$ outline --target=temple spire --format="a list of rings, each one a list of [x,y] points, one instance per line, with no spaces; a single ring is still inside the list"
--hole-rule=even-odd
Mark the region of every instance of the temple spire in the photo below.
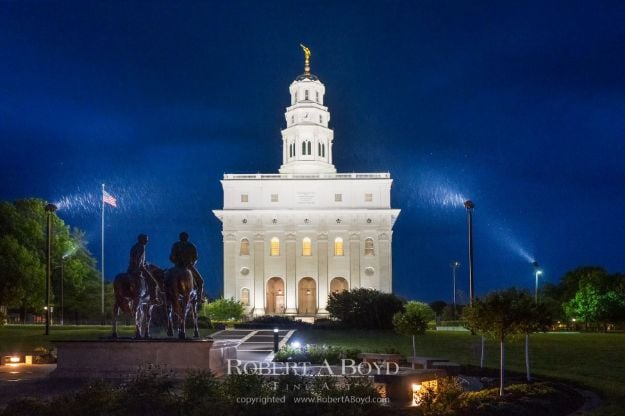
[[[304,71],[305,75],[309,75],[310,73],[310,59],[311,53],[310,49],[305,46],[301,43],[300,45],[304,52],[305,56],[305,64]]]

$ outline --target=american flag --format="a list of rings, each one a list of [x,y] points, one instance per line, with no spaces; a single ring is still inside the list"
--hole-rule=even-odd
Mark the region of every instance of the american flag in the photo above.
[[[117,201],[115,197],[114,197],[104,190],[103,189],[103,193],[102,200],[103,202],[110,205],[114,207],[117,207]]]

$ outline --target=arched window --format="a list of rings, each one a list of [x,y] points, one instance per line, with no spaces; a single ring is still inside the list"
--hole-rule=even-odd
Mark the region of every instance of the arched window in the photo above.
[[[311,155],[312,153],[312,148],[311,143],[310,141],[306,142],[308,143],[307,147],[308,155]]]
[[[271,240],[270,253],[271,256],[279,256],[280,254],[280,242],[278,238],[277,237],[273,237]]]
[[[322,124],[323,122],[323,118],[321,114],[319,117],[319,123]]]
[[[305,95],[304,100],[309,100],[309,90],[305,90]]]
[[[316,91],[316,102],[319,103],[319,91]]]
[[[374,248],[374,243],[372,238],[366,238],[365,241],[365,256],[373,256],[375,255]]]
[[[306,143],[304,140],[302,143],[302,155],[305,155],[306,153]]]
[[[312,246],[311,239],[307,237],[302,240],[302,255],[305,256],[311,256],[312,254]]]
[[[344,250],[343,239],[339,237],[338,236],[335,240],[334,247],[334,255],[337,256],[344,256]]]
[[[318,156],[321,156],[321,143],[318,142]]]
[[[250,290],[247,288],[242,288],[241,290],[240,301],[243,306],[249,306]]]
[[[249,255],[249,240],[246,238],[242,238],[240,244],[240,255]]]
[[[325,144],[322,144],[322,157],[326,158],[325,157]]]

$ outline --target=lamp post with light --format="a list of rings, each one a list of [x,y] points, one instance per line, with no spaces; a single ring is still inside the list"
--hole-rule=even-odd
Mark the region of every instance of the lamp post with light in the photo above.
[[[46,249],[47,255],[46,280],[46,290],[45,325],[45,335],[49,335],[50,323],[50,297],[51,275],[51,243],[52,215],[58,208],[53,204],[49,203],[44,208],[47,215],[47,245]]]
[[[473,258],[473,211],[476,205],[470,200],[464,201],[464,206],[467,212],[468,235],[469,251],[469,297],[470,305],[474,304],[473,303],[474,297],[474,281]]]
[[[456,318],[456,270],[460,267],[460,263],[458,261],[454,261],[449,265],[452,269],[453,281],[453,315],[454,321]]]

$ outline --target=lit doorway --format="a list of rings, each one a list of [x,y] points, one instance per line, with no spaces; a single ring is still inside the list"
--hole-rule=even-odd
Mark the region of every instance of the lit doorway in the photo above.
[[[266,297],[267,295],[266,312],[268,314],[283,314],[285,310],[285,300],[284,283],[283,279],[277,277],[273,277],[267,281],[267,286]]]
[[[344,291],[345,291],[349,290],[348,283],[346,279],[341,277],[337,277],[333,279],[332,278],[330,285],[330,293],[333,294],[338,294]]]
[[[303,315],[312,315],[316,314],[317,310],[316,303],[316,284],[314,280],[309,277],[301,279],[298,285],[298,314]]]

